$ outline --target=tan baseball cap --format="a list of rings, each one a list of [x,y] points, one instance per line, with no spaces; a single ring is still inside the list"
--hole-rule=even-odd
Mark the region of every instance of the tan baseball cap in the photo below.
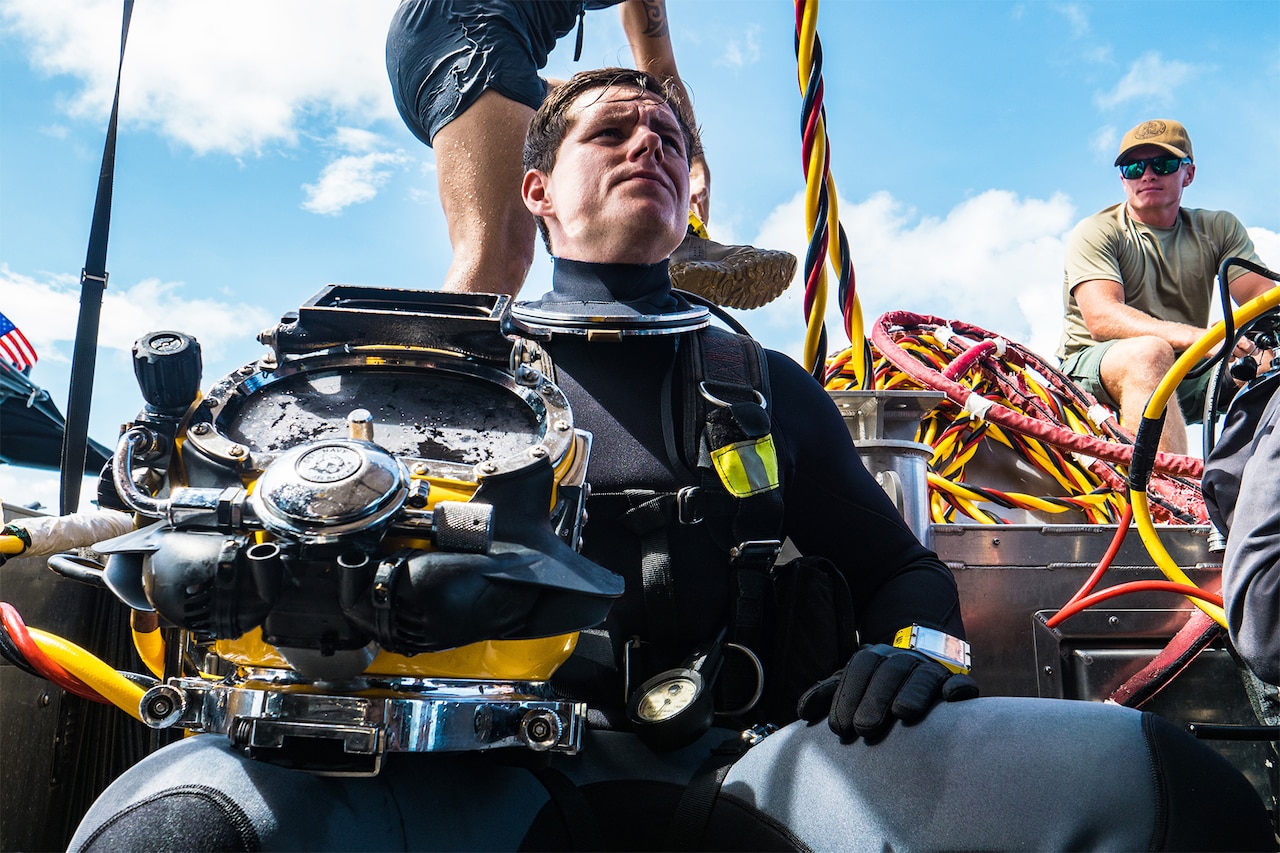
[[[1139,124],[1124,135],[1120,147],[1120,152],[1113,165],[1119,165],[1130,150],[1143,145],[1155,145],[1164,149],[1178,157],[1192,158],[1192,145],[1184,126],[1177,121],[1164,119],[1152,119]]]

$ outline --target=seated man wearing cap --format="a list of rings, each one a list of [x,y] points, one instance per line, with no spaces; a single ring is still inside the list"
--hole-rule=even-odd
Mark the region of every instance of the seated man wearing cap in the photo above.
[[[1125,133],[1114,165],[1118,166],[1126,199],[1081,221],[1069,235],[1065,254],[1064,331],[1058,354],[1064,372],[1104,403],[1119,409],[1121,425],[1135,432],[1148,399],[1179,354],[1202,336],[1208,324],[1215,277],[1223,260],[1234,257],[1260,264],[1244,225],[1230,212],[1182,208],[1181,197],[1196,175],[1191,142],[1183,125],[1175,121],[1153,118]],[[1176,453],[1187,453],[1184,415],[1199,421],[1209,375],[1186,381],[1178,390],[1179,407],[1170,407],[1159,449]],[[1247,302],[1273,285],[1267,278],[1236,265],[1228,274],[1230,293],[1236,304]],[[1242,340],[1233,357],[1247,355],[1253,344]]]

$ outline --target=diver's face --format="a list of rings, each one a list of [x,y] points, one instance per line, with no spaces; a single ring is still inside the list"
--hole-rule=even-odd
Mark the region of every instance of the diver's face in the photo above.
[[[671,107],[652,94],[624,86],[585,91],[569,106],[569,127],[550,175],[534,170],[525,177],[524,195],[529,208],[546,220],[555,256],[576,260],[618,263],[655,263],[668,257],[684,238],[688,222],[689,168],[684,135]]]

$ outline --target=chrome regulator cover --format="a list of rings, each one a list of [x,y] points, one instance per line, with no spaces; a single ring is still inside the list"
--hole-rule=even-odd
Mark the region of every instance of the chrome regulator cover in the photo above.
[[[330,439],[296,446],[282,453],[266,467],[249,499],[259,522],[265,530],[278,536],[309,544],[335,543],[352,532],[378,530],[401,510],[409,493],[410,476],[405,464],[372,442],[349,439]]]

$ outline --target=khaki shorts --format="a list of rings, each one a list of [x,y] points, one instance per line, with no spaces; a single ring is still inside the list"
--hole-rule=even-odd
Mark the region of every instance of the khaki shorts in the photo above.
[[[1064,359],[1061,364],[1061,370],[1079,386],[1103,403],[1118,411],[1119,405],[1103,386],[1100,376],[1101,361],[1107,350],[1117,341],[1111,340],[1088,347]],[[1200,376],[1183,380],[1176,389],[1179,406],[1187,423],[1198,423],[1203,421],[1205,399],[1209,382],[1217,368],[1216,366]],[[1235,390],[1234,383],[1227,381],[1219,394],[1219,413],[1225,412]]]

